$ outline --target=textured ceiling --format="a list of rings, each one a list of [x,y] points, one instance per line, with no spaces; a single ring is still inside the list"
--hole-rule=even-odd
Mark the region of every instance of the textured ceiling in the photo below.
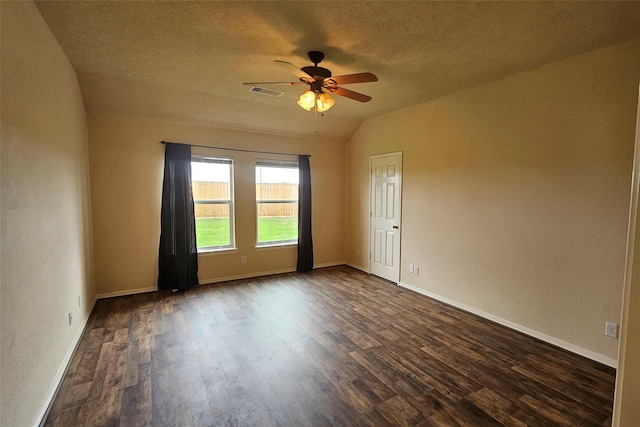
[[[495,80],[500,77],[640,36],[640,2],[334,2],[318,1],[296,2],[251,2],[41,1],[36,4],[78,74],[87,111],[141,115],[207,125],[295,135],[309,135],[316,129],[327,136],[347,139],[365,119],[445,95],[457,90]],[[373,96],[372,102],[362,103],[336,96],[336,105],[314,123],[314,113],[301,110],[295,103],[303,87],[273,86],[286,94],[276,98],[249,92],[243,81],[294,81],[296,76],[274,63],[275,58],[301,66],[311,65],[305,52],[319,49],[327,55],[321,65],[337,75],[368,71],[377,74],[379,82],[350,85],[346,87]]]

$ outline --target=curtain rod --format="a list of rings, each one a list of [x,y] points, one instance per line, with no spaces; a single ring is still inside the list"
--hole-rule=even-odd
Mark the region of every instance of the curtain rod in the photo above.
[[[187,145],[192,147],[207,148],[226,150],[231,151],[244,152],[264,154],[286,155],[293,156],[304,156],[311,157],[311,154],[304,154],[288,153],[278,152],[264,151],[250,150],[231,148],[213,146],[197,145],[193,144],[179,143],[168,141],[163,140],[160,144],[164,144],[171,143],[169,144]]]

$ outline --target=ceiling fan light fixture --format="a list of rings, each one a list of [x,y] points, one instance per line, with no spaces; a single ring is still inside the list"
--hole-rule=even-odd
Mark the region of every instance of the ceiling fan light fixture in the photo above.
[[[310,90],[306,90],[300,97],[297,103],[299,106],[307,111],[310,111],[312,107],[313,108],[315,104],[316,96],[314,92]]]
[[[308,85],[309,87],[298,99],[297,104],[306,111],[310,111],[314,107],[318,113],[322,113],[333,107],[335,101],[325,90],[334,95],[343,96],[359,102],[371,102],[371,97],[342,87],[342,85],[361,83],[377,82],[378,78],[375,74],[367,72],[363,73],[348,74],[341,76],[333,76],[330,70],[317,66],[324,58],[324,53],[313,49],[308,54],[313,66],[299,68],[289,62],[276,60],[274,62],[292,71],[299,79],[292,82],[245,82],[244,85],[275,85],[298,86]],[[260,93],[265,93],[266,89],[261,88],[260,90],[254,90]]]
[[[316,108],[318,112],[323,112],[328,110],[334,105],[335,101],[330,95],[324,92],[321,92],[316,98]]]
[[[368,72],[337,76],[333,76],[330,70],[317,66],[324,59],[324,53],[317,51],[311,51],[307,54],[314,65],[300,68],[286,61],[276,60],[274,62],[290,70],[298,77],[298,81],[250,82],[245,82],[244,85],[253,85],[252,91],[266,94],[268,89],[255,87],[259,85],[273,85],[310,86],[299,98],[297,104],[307,112],[314,108],[318,112],[324,112],[330,109],[335,104],[335,100],[325,90],[333,94],[361,102],[370,102],[372,97],[342,87],[342,85],[379,81],[375,74]]]

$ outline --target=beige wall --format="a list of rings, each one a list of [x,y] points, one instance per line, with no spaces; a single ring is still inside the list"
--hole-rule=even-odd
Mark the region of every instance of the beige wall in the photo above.
[[[1,195],[2,228],[1,235],[2,257],[1,282],[1,390],[0,424],[4,426],[30,426],[38,421],[55,389],[93,304],[95,296],[92,277],[91,234],[86,117],[75,72],[32,2],[3,2],[1,6],[2,47],[1,124],[2,128]],[[68,324],[68,312],[73,314],[73,325]]]
[[[156,288],[160,208],[164,152],[163,140],[200,145],[230,147],[253,150],[311,154],[313,193],[313,227],[315,266],[321,266],[344,262],[344,142],[328,140],[319,136],[306,139],[192,126],[143,118],[89,114],[92,207],[94,228],[94,246],[97,293],[102,296]],[[218,151],[234,158],[236,186],[236,241],[238,250],[233,253],[199,256],[199,277],[202,284],[231,278],[255,276],[265,273],[294,270],[296,265],[296,248],[276,249],[255,249],[255,193],[254,170],[256,158],[274,158],[268,155],[240,152]],[[240,264],[240,256],[247,256],[247,264]]]
[[[352,265],[368,269],[368,168],[370,155],[398,151],[404,152],[401,283],[456,303],[610,364],[617,359],[617,340],[604,336],[605,321],[620,321],[638,81],[640,74],[640,40],[575,57],[370,120],[364,123],[348,144],[347,258]],[[408,264],[420,265],[420,276],[408,273]]]

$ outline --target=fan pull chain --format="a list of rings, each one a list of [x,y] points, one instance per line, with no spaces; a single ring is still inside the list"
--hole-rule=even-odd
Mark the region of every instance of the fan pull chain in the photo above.
[[[318,133],[317,128],[317,111],[314,107],[314,136],[317,136]],[[324,112],[322,112],[321,114],[320,112],[320,117],[324,117]]]
[[[314,99],[314,137],[317,136],[317,100]]]

